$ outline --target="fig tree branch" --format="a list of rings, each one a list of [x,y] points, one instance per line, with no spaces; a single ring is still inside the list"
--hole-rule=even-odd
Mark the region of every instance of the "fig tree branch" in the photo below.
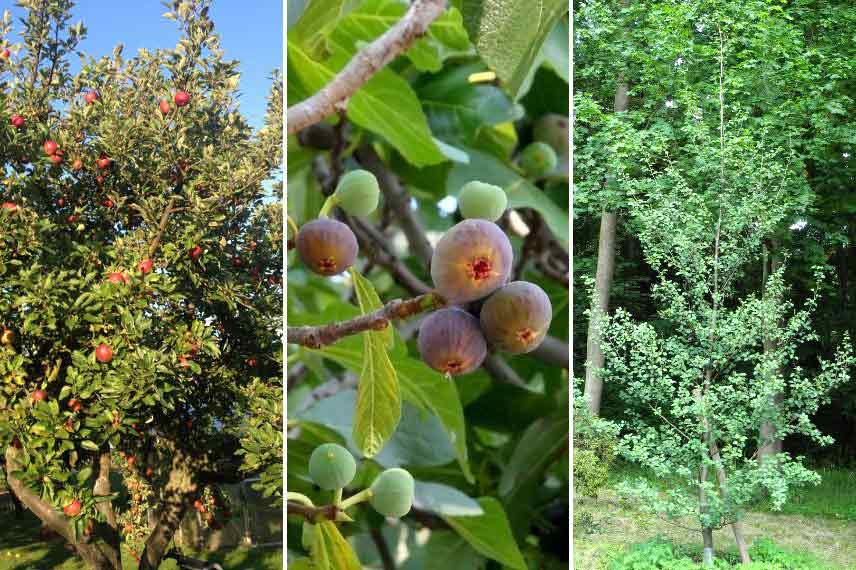
[[[394,320],[401,320],[420,313],[434,310],[443,307],[446,303],[445,299],[434,293],[429,293],[407,300],[393,300],[378,310],[349,320],[316,326],[304,326],[288,327],[287,334],[287,342],[317,349],[336,342],[344,337],[372,330],[383,330]]]
[[[335,521],[339,510],[335,505],[311,506],[306,505],[293,501],[287,501],[287,514],[292,515],[301,516],[306,520],[313,523],[317,521],[321,518],[331,521]]]
[[[382,35],[354,55],[347,65],[326,85],[314,95],[303,101],[288,108],[286,117],[288,134],[294,134],[309,126],[317,123],[335,112],[339,106],[350,97],[376,73],[400,54],[407,50],[417,39],[426,33],[429,26],[445,9],[447,0],[415,0],[400,20]]]

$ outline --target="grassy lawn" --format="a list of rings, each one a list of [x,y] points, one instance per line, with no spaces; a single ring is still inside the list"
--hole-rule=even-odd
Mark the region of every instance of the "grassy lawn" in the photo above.
[[[85,568],[72,553],[65,549],[62,541],[57,539],[46,541],[39,538],[40,523],[28,513],[22,520],[15,519],[11,513],[1,513],[0,518],[0,570],[84,570]],[[281,570],[283,566],[283,553],[281,548],[237,548],[233,550],[199,554],[197,557],[219,562],[225,570]],[[126,550],[123,558],[125,570],[136,570],[138,564]],[[160,570],[177,570],[177,565],[171,560],[161,565]]]
[[[848,570],[856,568],[856,471],[826,469],[820,471],[824,479],[820,486],[803,490],[796,499],[781,512],[773,512],[763,503],[744,518],[744,528],[749,542],[765,537],[792,551],[813,553],[818,559],[829,564],[830,570]],[[675,544],[688,546],[698,553],[701,549],[701,536],[641,513],[630,505],[621,502],[612,490],[606,490],[598,500],[583,498],[575,501],[575,511],[590,512],[590,523],[575,526],[574,549],[575,566],[581,570],[601,570],[606,568],[609,560],[632,544],[642,543],[660,535]],[[715,543],[718,553],[734,553],[733,540],[730,528],[715,532]],[[612,479],[616,481],[643,473],[629,468],[618,471]]]

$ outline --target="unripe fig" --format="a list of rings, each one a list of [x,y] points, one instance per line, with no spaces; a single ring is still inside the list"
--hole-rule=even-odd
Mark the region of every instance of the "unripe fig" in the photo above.
[[[400,468],[391,468],[383,472],[375,479],[370,488],[371,492],[370,503],[377,512],[385,516],[400,518],[409,512],[412,506],[414,495],[414,480],[409,472]]]
[[[420,326],[418,338],[418,349],[423,360],[433,369],[451,375],[466,374],[478,368],[486,357],[487,347],[485,338],[479,326],[478,320],[466,311],[456,308],[447,308],[436,311],[424,319]]]
[[[507,206],[507,197],[505,191],[500,187],[478,181],[471,181],[463,186],[458,197],[458,204],[461,215],[465,218],[472,219],[483,219],[494,222],[502,216]]]
[[[341,178],[334,194],[337,205],[349,214],[357,216],[366,216],[377,208],[380,192],[377,180],[371,172],[359,169],[347,173]]]
[[[356,463],[352,454],[346,449],[338,444],[328,443],[317,447],[310,456],[309,465],[309,473],[314,482],[324,490],[335,490],[343,488],[352,481],[356,473]]]
[[[312,271],[320,275],[329,276],[336,275],[343,272],[354,263],[358,250],[358,244],[356,238],[350,228],[343,223],[332,219],[323,218],[309,222],[301,227],[296,238],[296,247],[303,263]]]
[[[521,153],[519,163],[521,167],[528,176],[535,177],[541,177],[546,175],[553,171],[557,166],[558,160],[555,150],[549,145],[541,142],[533,142],[525,148]]]
[[[490,221],[473,219],[462,221],[447,231],[437,244],[433,254],[431,265],[431,276],[437,290],[448,300],[455,303],[462,303],[477,300],[487,296],[507,282],[512,266],[513,251],[508,238],[497,225]]]
[[[483,306],[480,315],[481,329],[489,342],[501,350],[514,354],[528,353],[539,346],[547,333],[552,317],[552,307],[548,296],[539,286],[525,281],[516,281],[507,285],[489,297]]]
[[[541,116],[535,124],[533,130],[533,139],[537,141],[549,144],[555,151],[558,156],[562,157],[567,156],[570,142],[569,123],[567,116],[552,113]]]

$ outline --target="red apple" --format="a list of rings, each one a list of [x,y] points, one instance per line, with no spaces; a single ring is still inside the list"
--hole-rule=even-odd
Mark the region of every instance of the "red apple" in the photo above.
[[[10,119],[10,123],[14,128],[19,129],[25,125],[25,121],[24,117],[18,114],[14,114]]]
[[[76,399],[72,399],[68,401],[68,406],[71,411],[75,413],[79,412],[82,408],[82,405],[80,401]]]
[[[108,281],[115,284],[127,284],[129,281],[129,277],[121,272],[111,272],[108,276]]]
[[[63,199],[62,197],[58,199],[56,203],[59,208],[64,207],[65,203],[64,197]]]
[[[67,223],[72,224],[76,222],[78,218],[76,217],[78,216],[71,214],[73,215],[70,215],[66,218],[67,222]]]
[[[154,474],[154,470],[150,467],[147,467],[145,471],[145,475],[147,478],[151,478]]]
[[[171,109],[169,104],[167,100],[163,99],[159,101],[159,108],[163,115],[164,114],[168,114]]]
[[[189,255],[192,260],[197,260],[202,256],[203,252],[202,248],[200,246],[196,245],[189,251]]]
[[[193,502],[194,509],[201,513],[205,513],[206,512],[206,508],[204,504],[201,500],[198,499]]]
[[[180,107],[186,106],[190,101],[190,94],[185,91],[178,91],[174,96],[174,101],[177,106]]]
[[[12,202],[3,202],[0,206],[1,207],[6,210],[11,212],[15,212],[18,208],[16,204]]]
[[[232,259],[232,263],[233,267],[239,268],[243,265],[243,261],[241,257],[239,256],[234,256]]]
[[[10,57],[11,53],[9,49],[5,49],[1,51],[0,52],[0,59],[7,59]]]
[[[79,515],[81,511],[82,506],[79,500],[73,500],[70,504],[66,505],[63,509],[64,514],[68,517],[75,517]]]
[[[153,267],[153,261],[150,259],[143,259],[138,265],[138,269],[141,273],[146,274],[150,273]]]
[[[98,168],[103,170],[108,168],[111,166],[112,160],[106,155],[102,153],[99,158],[96,162]]]
[[[82,169],[83,165],[83,164],[82,160],[78,158],[74,160],[70,168],[74,171],[78,171]]]
[[[47,399],[47,393],[43,390],[39,389],[34,391],[31,395],[31,397],[34,402],[38,402],[43,401]]]
[[[190,364],[189,360],[188,360],[187,356],[181,354],[178,358],[179,366],[183,368],[189,368]]]
[[[111,208],[115,205],[114,204],[112,200],[108,198],[106,198],[101,202],[102,206],[103,206],[107,208]]]
[[[15,437],[14,437],[12,441],[12,447],[16,449],[22,449],[23,446],[19,438]]]
[[[254,367],[257,365],[257,361],[256,359],[251,357],[246,360],[246,364],[250,367]]]
[[[44,141],[43,147],[45,154],[49,156],[53,155],[58,149],[58,145],[55,141],[51,140]]]
[[[95,354],[97,361],[103,363],[108,363],[112,360],[113,356],[113,352],[111,347],[108,344],[100,343],[96,349]]]
[[[49,157],[52,162],[56,165],[62,164],[64,157],[64,152],[58,149]]]
[[[84,98],[87,104],[91,104],[95,102],[98,98],[98,94],[95,90],[87,92],[84,96]]]
[[[133,468],[136,462],[136,458],[132,455],[131,455],[127,457],[126,461],[129,468]]]
[[[105,180],[104,176],[100,175],[97,175],[95,179],[97,185],[102,186]]]

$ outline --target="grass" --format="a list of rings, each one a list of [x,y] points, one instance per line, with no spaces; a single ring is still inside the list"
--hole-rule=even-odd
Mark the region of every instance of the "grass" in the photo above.
[[[85,570],[85,566],[80,562],[78,558],[66,549],[62,540],[58,539],[44,540],[39,537],[40,522],[28,512],[22,519],[15,519],[11,513],[1,513],[0,518],[0,570]],[[209,553],[199,553],[198,558],[219,562],[225,570],[281,570],[283,566],[283,552],[281,548],[237,548],[232,550]],[[124,570],[136,570],[138,564],[128,552],[124,550],[123,562]],[[176,562],[170,560],[161,565],[160,570],[177,570]]]
[[[840,469],[820,469],[823,481],[819,486],[803,489],[782,511],[774,512],[765,504],[760,504],[748,514],[742,523],[749,543],[764,537],[772,539],[776,544],[795,552],[806,552],[829,564],[833,570],[851,570],[856,568],[856,472]],[[702,547],[700,534],[682,529],[642,513],[619,499],[613,490],[609,489],[597,499],[582,498],[575,501],[575,512],[586,512],[589,519],[585,525],[575,520],[574,555],[576,568],[583,570],[604,570],[611,559],[631,546],[660,536],[676,545],[699,553]],[[715,545],[720,556],[734,556],[733,537],[727,528],[715,532]],[[612,474],[610,487],[624,479],[645,475],[639,468],[621,466]]]

